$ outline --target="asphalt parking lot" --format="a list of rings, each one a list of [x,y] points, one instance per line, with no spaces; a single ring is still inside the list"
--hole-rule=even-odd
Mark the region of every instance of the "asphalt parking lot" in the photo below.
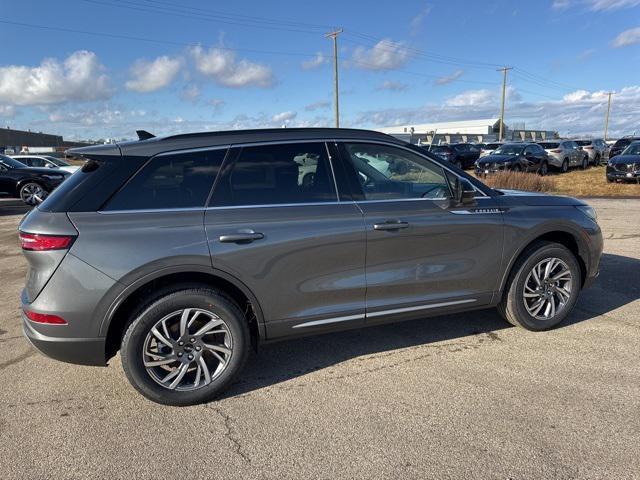
[[[506,325],[493,310],[428,319],[265,346],[249,363],[242,380],[217,402],[183,409],[159,406],[144,399],[128,385],[117,357],[108,368],[79,367],[49,360],[31,348],[20,332],[19,297],[26,269],[15,237],[21,209],[0,202],[0,474],[2,478],[397,478],[640,478],[640,201],[636,200],[593,200],[606,240],[600,278],[594,287],[583,292],[570,320],[554,331],[535,334]]]

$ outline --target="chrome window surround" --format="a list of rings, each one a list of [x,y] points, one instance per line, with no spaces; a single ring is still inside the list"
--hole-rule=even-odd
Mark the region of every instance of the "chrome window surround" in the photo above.
[[[437,161],[398,144],[376,140],[342,139],[302,139],[300,140],[277,140],[261,142],[230,144],[168,151],[157,154],[149,158],[114,195],[127,185],[134,177],[154,159],[158,157],[179,154],[243,147],[267,145],[302,143],[324,143],[326,148],[334,184],[335,192],[337,197],[335,202],[319,202],[249,205],[227,206],[211,206],[163,209],[113,210],[98,210],[97,213],[106,215],[115,214],[120,214],[176,212],[201,211],[223,209],[269,208],[307,206],[320,206],[342,204],[379,203],[414,201],[426,201],[443,200],[443,198],[409,198],[349,201],[340,201],[333,163],[334,161],[327,144],[330,142],[337,143],[369,143],[398,148],[423,158],[439,166],[459,178],[458,174]],[[473,187],[481,196],[473,197],[477,199],[490,198],[483,192]]]

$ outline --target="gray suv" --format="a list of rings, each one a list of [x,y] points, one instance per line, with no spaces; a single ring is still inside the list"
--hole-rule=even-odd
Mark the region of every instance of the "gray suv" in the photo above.
[[[494,190],[420,148],[381,133],[346,129],[279,129],[188,134],[157,138],[143,132],[139,141],[74,149],[72,154],[86,158],[84,166],[23,219],[18,232],[30,268],[22,298],[24,334],[40,350],[54,359],[88,365],[105,365],[119,350],[127,379],[141,393],[157,403],[187,405],[211,400],[237,378],[250,352],[263,342],[434,315],[494,307],[511,323],[536,332],[554,327],[569,315],[581,291],[596,278],[603,245],[593,208],[573,198]]]

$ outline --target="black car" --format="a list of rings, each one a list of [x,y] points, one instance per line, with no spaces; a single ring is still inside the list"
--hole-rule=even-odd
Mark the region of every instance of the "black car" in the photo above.
[[[460,143],[458,144],[444,145],[434,146],[428,149],[430,152],[462,169],[471,168],[480,155],[480,149],[474,145],[466,143]]]
[[[0,193],[8,194],[12,196],[21,198],[23,202],[29,205],[36,205],[42,202],[48,195],[52,191],[70,175],[68,172],[57,171],[46,168],[32,168],[16,160],[0,154]]]
[[[631,143],[636,141],[640,141],[640,137],[636,136],[626,136],[616,141],[614,145],[610,148],[609,157],[610,159],[622,153]]]
[[[608,182],[621,181],[629,181],[640,182],[640,141],[635,141],[628,145],[621,154],[617,155],[608,161],[606,171],[606,177]]]
[[[535,143],[512,143],[502,145],[491,154],[480,158],[476,163],[476,174],[483,175],[507,170],[511,171],[535,172],[545,176],[548,171],[548,155],[544,149],[539,145]]]

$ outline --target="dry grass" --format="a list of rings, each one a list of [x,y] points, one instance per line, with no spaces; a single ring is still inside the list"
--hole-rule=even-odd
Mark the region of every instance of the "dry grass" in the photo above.
[[[479,179],[493,188],[499,188],[546,192],[554,194],[582,197],[640,197],[640,185],[631,183],[607,183],[605,173],[605,165],[597,167],[591,167],[586,170],[574,169],[564,174],[554,173],[544,177],[531,173],[517,173],[509,172],[496,174],[486,178]]]
[[[484,183],[493,188],[508,189],[539,192],[550,192],[555,190],[553,178],[547,176],[543,177],[536,174],[517,172],[508,171],[497,173],[481,179]]]

